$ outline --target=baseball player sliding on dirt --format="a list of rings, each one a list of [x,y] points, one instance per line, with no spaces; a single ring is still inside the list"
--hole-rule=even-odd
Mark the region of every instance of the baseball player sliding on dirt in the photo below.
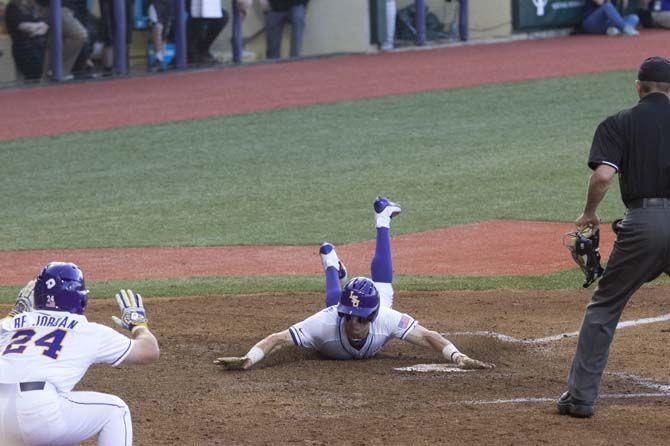
[[[128,406],[117,396],[102,393],[72,390],[93,363],[107,363],[113,366],[136,364],[151,364],[159,359],[159,347],[156,339],[149,330],[141,296],[130,290],[122,290],[115,296],[122,313],[121,318],[111,317],[116,324],[132,332],[129,338],[106,326],[89,322],[83,314],[87,306],[88,294],[81,269],[71,263],[54,262],[47,265],[36,279],[28,283],[20,292],[14,307],[6,317],[0,320],[0,446],[27,445],[73,445],[99,434],[97,444],[107,446],[132,445],[132,424]]]
[[[459,351],[452,343],[437,332],[424,328],[410,316],[392,309],[393,299],[393,272],[390,241],[390,223],[392,218],[401,212],[400,206],[383,197],[378,197],[374,203],[376,231],[376,245],[371,267],[371,278],[356,277],[348,281],[342,291],[340,280],[346,278],[346,269],[338,257],[332,244],[326,242],[319,248],[326,278],[326,308],[321,311],[283,331],[270,335],[253,346],[244,357],[222,357],[213,361],[230,370],[246,370],[280,347],[293,344],[302,347],[316,350],[325,356],[335,359],[361,359],[373,357],[393,338],[404,340],[412,344],[431,348],[442,354],[444,358],[466,369],[487,369],[495,366],[471,358]]]

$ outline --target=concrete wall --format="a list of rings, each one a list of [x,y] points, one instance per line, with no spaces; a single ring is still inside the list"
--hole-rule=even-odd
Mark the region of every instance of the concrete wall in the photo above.
[[[483,39],[499,37],[506,37],[512,35],[512,9],[510,0],[469,0],[469,29],[470,39]]]
[[[481,39],[510,36],[512,32],[512,21],[511,0],[469,0],[469,35],[470,39]],[[441,21],[448,24],[453,18],[458,16],[459,2],[456,0],[451,1],[441,0],[424,0],[430,12],[434,13]],[[414,0],[397,0],[397,7],[398,9],[414,3]]]
[[[353,52],[367,52],[377,49],[370,45],[369,5],[367,0],[311,0],[307,8],[307,12],[302,55],[307,56],[328,53]],[[256,37],[246,43],[245,47],[246,57],[249,60],[265,58],[265,35],[259,33],[264,27],[262,12],[256,1],[252,10],[243,23],[244,37],[249,38]],[[230,58],[231,49],[230,40],[232,27],[228,26],[221,34],[213,46],[213,51],[217,51],[226,59]],[[282,57],[287,57],[290,43],[290,27],[286,26],[282,46]],[[224,7],[231,11],[230,0],[224,0]]]
[[[310,0],[307,12],[303,51],[303,55],[345,52],[372,52],[378,49],[370,43],[369,0]],[[480,39],[509,36],[512,32],[511,0],[469,0],[470,39]],[[455,0],[448,2],[444,0],[425,0],[427,7],[443,22],[448,23],[458,17],[459,2]],[[244,38],[252,37],[263,28],[263,18],[261,10],[255,2],[254,9],[244,22]],[[261,34],[246,44],[247,59],[263,59],[265,51],[265,35]],[[215,43],[213,49],[220,52],[226,59],[230,57],[230,27],[228,27]],[[282,46],[282,55],[287,57],[289,45],[289,29],[284,32],[284,40]],[[414,0],[396,0],[397,9],[402,8],[414,3]],[[226,7],[230,6],[230,0],[224,0]]]

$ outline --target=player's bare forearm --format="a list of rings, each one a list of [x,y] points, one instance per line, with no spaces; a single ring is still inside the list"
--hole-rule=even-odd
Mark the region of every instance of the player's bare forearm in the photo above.
[[[441,353],[444,348],[451,343],[440,334],[432,330],[429,330],[422,326],[417,324],[413,330],[409,333],[405,339],[408,342],[414,345],[435,349],[434,350]]]
[[[150,330],[145,326],[138,326],[133,329],[131,336],[134,342],[133,345],[132,350],[123,362],[124,365],[138,364],[139,365],[152,363],[158,361],[160,355],[160,351],[157,340]]]
[[[494,364],[489,364],[473,359],[462,353],[447,339],[443,336],[435,331],[429,330],[417,324],[413,330],[408,335],[405,340],[415,345],[429,347],[436,351],[440,352],[444,358],[458,365],[459,367],[467,369],[481,369],[494,368]]]
[[[283,332],[274,333],[262,340],[258,342],[255,346],[262,350],[265,355],[269,354],[276,349],[279,349],[287,345],[292,344],[292,339],[288,330],[281,331]]]
[[[591,219],[595,216],[597,208],[605,196],[610,186],[616,170],[609,165],[601,164],[592,174],[589,180],[586,203],[584,210],[584,216]],[[594,224],[590,220],[589,223],[595,228],[599,222]]]
[[[292,339],[288,330],[271,334],[253,346],[245,356],[239,357],[221,357],[216,359],[214,363],[224,366],[228,370],[247,370],[257,363],[264,359],[266,355],[287,345],[292,344]]]

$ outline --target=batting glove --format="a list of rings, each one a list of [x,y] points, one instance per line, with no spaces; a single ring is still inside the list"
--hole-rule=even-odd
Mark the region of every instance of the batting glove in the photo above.
[[[8,314],[8,317],[13,317],[24,312],[32,311],[34,304],[34,292],[35,280],[30,280],[19,292],[15,304]]]
[[[112,315],[112,320],[119,326],[131,331],[138,326],[148,327],[148,321],[142,299],[141,295],[131,290],[120,290],[115,297],[121,311],[121,318]]]

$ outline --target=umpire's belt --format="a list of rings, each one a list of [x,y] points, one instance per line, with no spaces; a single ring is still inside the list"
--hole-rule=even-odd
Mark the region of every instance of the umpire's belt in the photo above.
[[[39,381],[35,382],[23,382],[19,383],[19,387],[22,392],[32,391],[37,390],[42,390],[45,388],[45,384],[47,384],[43,381]]]
[[[627,208],[630,209],[646,208],[655,207],[670,208],[670,198],[639,198],[632,201],[628,203]]]

